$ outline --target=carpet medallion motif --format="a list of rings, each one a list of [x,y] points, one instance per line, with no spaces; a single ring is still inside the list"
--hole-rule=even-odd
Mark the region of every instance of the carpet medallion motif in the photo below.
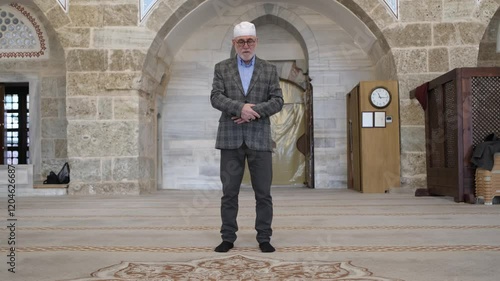
[[[353,265],[350,261],[344,262],[288,262],[279,260],[256,257],[249,257],[241,255],[235,255],[219,258],[201,259],[188,262],[125,262],[101,269],[91,274],[92,277],[72,280],[73,281],[99,281],[160,280],[164,281],[169,280],[215,281],[223,280],[232,281],[238,280],[245,281],[288,280],[311,280],[376,281],[403,281],[399,279],[393,279],[375,276],[367,269]]]

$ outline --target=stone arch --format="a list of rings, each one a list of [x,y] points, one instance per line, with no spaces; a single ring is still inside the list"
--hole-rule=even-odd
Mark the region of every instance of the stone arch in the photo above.
[[[301,47],[304,52],[304,56],[306,60],[309,60],[309,49],[305,40],[304,39],[305,34],[312,35],[311,31],[308,29],[303,32],[300,31],[286,19],[274,15],[268,14],[269,15],[264,15],[257,18],[251,21],[257,25],[274,24],[281,27],[290,33],[297,41]],[[315,46],[317,46],[317,42],[314,40]]]
[[[155,10],[152,15],[153,21],[144,23],[149,27],[159,31],[148,53],[143,70],[141,93],[143,105],[151,105],[163,97],[169,84],[172,63],[179,47],[190,35],[201,27],[204,22],[214,18],[218,18],[211,1],[191,2],[196,4],[196,8],[187,14],[184,10],[181,14],[190,15],[180,19],[170,12],[171,16],[162,27],[154,27]],[[241,7],[238,19],[219,19],[224,26],[219,28],[226,28],[222,41],[219,37],[212,39],[221,44],[219,51],[212,52],[211,56],[226,57],[230,54],[232,25],[237,21],[244,20],[256,20],[281,22],[287,26],[286,30],[302,38],[308,58],[315,61],[316,71],[321,82],[330,79],[322,76],[325,70],[321,70],[321,62],[319,58],[319,47],[315,36],[304,21],[291,10],[287,9],[288,5],[293,5],[310,9],[307,4],[299,1],[288,1],[284,3],[280,1],[273,1],[264,4],[251,1],[251,3],[244,2],[248,9]],[[369,28],[338,2],[332,1],[332,7],[323,10],[324,1],[316,1],[313,11],[324,17],[326,21],[341,27],[346,35],[355,33],[354,41],[359,49],[372,58],[372,65],[378,64],[380,57],[386,56],[385,50],[372,33]],[[342,99],[339,92],[331,92],[323,94],[330,99],[328,103],[334,103],[333,99]],[[147,136],[144,142],[156,139],[155,135],[160,133],[153,131],[141,133],[141,137]],[[347,16],[348,20],[339,24],[333,18],[338,15]],[[164,12],[169,7],[162,1],[157,9]],[[343,50],[348,56],[351,50],[347,48]],[[359,79],[355,74],[348,81]],[[339,74],[332,74],[334,78],[340,79]],[[332,180],[324,179],[324,183]],[[333,9],[334,14],[328,13]],[[324,105],[321,100],[317,103]],[[347,23],[347,30],[343,28]],[[389,71],[384,71],[380,73],[389,73]],[[346,90],[338,88],[340,92]],[[160,124],[156,124],[157,131]],[[341,180],[334,179],[335,183]]]
[[[160,162],[166,168],[162,169],[164,176],[164,183],[163,188],[188,188],[186,184],[178,184],[186,179],[183,163],[190,163],[191,174],[201,173],[197,176],[206,180],[203,187],[208,187],[211,182],[216,184],[212,173],[214,165],[212,157],[202,163],[196,155],[210,155],[214,152],[211,134],[216,133],[212,129],[220,113],[213,111],[207,100],[207,95],[210,91],[206,80],[213,72],[213,65],[217,60],[226,58],[230,56],[231,38],[235,17],[230,15],[226,17],[213,17],[207,24],[200,27],[177,53],[172,74],[172,85],[170,82],[164,98],[165,104],[159,106],[162,118],[166,116],[169,121],[163,124],[159,123],[159,128],[164,129],[163,140],[159,145],[165,144],[166,148],[161,155],[167,160]],[[255,4],[240,10],[239,17],[245,17],[249,13],[263,23],[277,23],[278,21],[273,14],[267,19],[261,17],[266,15],[262,5]],[[205,112],[203,120],[192,122],[190,117],[183,116],[182,112],[176,112],[177,108],[183,108],[188,98],[193,112]],[[280,19],[286,28],[275,26],[288,35],[284,36],[288,42],[297,41],[290,32],[294,30],[291,25],[284,20]],[[291,53],[287,56],[280,56],[284,60],[289,60],[293,58],[304,60],[306,50],[300,49],[300,51]],[[283,67],[278,68],[285,78],[292,76],[292,63],[285,65],[283,60]],[[197,79],[192,86],[182,86],[178,81],[186,81],[183,76]],[[199,50],[202,53],[211,53],[207,56],[198,56],[193,60],[183,60]],[[193,148],[189,143],[193,143],[193,140],[202,140],[200,145]],[[205,39],[209,40],[206,47],[198,42]],[[264,35],[264,29],[259,29],[264,38],[272,37]],[[295,42],[294,47],[299,50],[299,43]],[[296,73],[297,78],[304,77],[300,73]],[[180,140],[187,145],[181,147]],[[197,128],[196,132],[190,130],[189,128]],[[224,21],[223,27],[218,26]],[[306,45],[302,38],[302,45]],[[206,125],[199,127],[199,123]],[[192,180],[193,186],[197,182]],[[189,139],[186,134],[194,139]],[[212,60],[211,56],[217,57]],[[205,35],[213,30],[211,34]],[[187,73],[185,69],[191,70]],[[198,90],[193,91],[193,87]]]
[[[336,0],[340,3],[354,14],[359,20],[363,22],[370,31],[377,39],[369,49],[368,52],[372,60],[376,65],[377,73],[379,73],[376,79],[385,80],[397,79],[398,75],[395,61],[389,44],[383,31],[387,27],[398,22],[390,13],[381,1],[345,0]],[[370,44],[364,41],[362,35],[357,41],[361,44]],[[361,31],[357,33],[363,35]]]
[[[497,17],[499,6],[500,8],[500,3],[497,1],[481,1],[476,8],[472,12],[470,17],[474,18],[485,25],[486,26],[495,18],[493,17]]]
[[[247,12],[234,21],[233,25],[235,25],[239,22],[246,20],[252,21],[255,25],[270,23],[280,26],[293,35],[293,36],[301,46],[304,52],[304,56],[307,62],[312,57],[317,57],[318,44],[311,30],[303,20],[291,11],[283,7],[272,4],[263,4],[258,7],[256,7]],[[223,40],[221,51],[234,54],[234,51],[231,43],[233,34],[232,29],[228,29]],[[311,39],[306,42],[304,38]],[[308,69],[304,69],[305,72]]]
[[[488,25],[485,30],[481,40],[479,44],[478,60],[477,65],[485,67],[488,66],[500,66],[500,53],[498,52],[500,49],[500,8],[498,8],[496,12],[492,17]]]
[[[169,66],[171,58],[170,48],[162,43],[168,35],[175,30],[176,26],[189,15],[193,17],[193,13],[212,4],[212,10],[216,13],[220,13],[228,9],[249,2],[247,1],[229,1],[191,0],[185,1],[177,7],[173,7],[165,0],[158,3],[156,8],[152,11],[150,15],[142,24],[153,30],[158,32],[147,54],[143,76],[141,90],[144,92],[152,93],[161,95],[164,91],[168,80]],[[337,5],[342,6],[353,14],[366,26],[366,30],[358,28],[354,30],[355,36],[354,40],[368,53],[378,68],[389,68],[390,71],[376,71],[379,73],[389,73],[378,78],[391,79],[395,79],[397,75],[394,59],[390,51],[390,47],[381,29],[385,24],[389,24],[395,21],[389,13],[378,13],[371,15],[370,12],[379,9],[385,9],[384,4],[378,1],[348,0],[331,0],[331,5]],[[307,4],[298,0],[293,0],[286,3],[304,6],[311,5],[311,3],[321,3],[318,1],[308,1]],[[282,2],[281,1],[269,1],[269,5],[275,2]],[[374,40],[370,40],[370,36],[375,36]],[[159,63],[155,69],[155,62]],[[295,27],[300,31],[301,27]],[[340,15],[343,17],[351,15]],[[169,15],[166,19],[165,20],[165,15]],[[322,6],[325,1],[321,1]],[[200,16],[200,21],[204,18]]]

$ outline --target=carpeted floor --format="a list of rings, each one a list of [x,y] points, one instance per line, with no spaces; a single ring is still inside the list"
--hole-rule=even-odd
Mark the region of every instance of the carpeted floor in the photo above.
[[[239,230],[235,248],[227,253],[214,253],[213,248],[220,243],[220,191],[160,191],[154,194],[129,197],[81,196],[51,197],[19,197],[16,203],[15,256],[15,273],[8,272],[10,247],[7,241],[13,233],[6,227],[0,228],[0,280],[40,281],[79,280],[273,280],[395,280],[418,281],[497,281],[500,277],[500,205],[487,206],[476,204],[456,203],[448,197],[416,197],[411,194],[362,194],[348,190],[311,190],[303,188],[273,188],[274,212],[272,244],[278,249],[273,253],[261,253],[256,242],[254,228],[255,210],[253,190],[244,188],[240,195]],[[0,204],[0,217],[8,227],[7,204]]]

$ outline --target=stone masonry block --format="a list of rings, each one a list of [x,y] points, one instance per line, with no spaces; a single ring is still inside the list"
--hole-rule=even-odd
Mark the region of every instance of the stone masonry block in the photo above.
[[[433,37],[433,44],[437,46],[449,46],[466,45],[479,44],[480,41],[484,33],[485,27],[482,23],[474,23],[462,22],[460,23],[438,23],[433,25],[434,34]]]
[[[401,126],[401,150],[405,152],[425,152],[425,126]]]
[[[449,53],[450,51],[450,69],[461,67],[473,67],[477,66],[479,48],[475,46],[473,47],[460,47],[450,48]]]
[[[99,95],[99,73],[73,73],[69,72],[67,75],[68,82],[67,80],[68,87],[67,85],[67,96],[94,96]]]
[[[51,159],[55,157],[55,153],[54,140],[52,139],[42,139],[41,142],[41,153],[42,159]]]
[[[85,71],[103,71],[107,70],[108,63],[107,52],[106,50],[86,49],[76,49],[72,50],[68,50],[66,55],[67,63],[67,70],[70,71],[80,72]]]
[[[139,98],[136,96],[131,96],[129,97],[118,97],[114,98],[114,108],[113,106],[114,119],[121,120],[138,120],[139,104]]]
[[[478,5],[477,0],[443,0],[443,20],[448,21],[455,21],[459,19],[464,19],[469,18],[472,16]]]
[[[67,140],[65,139],[56,139],[54,140],[55,148],[55,158],[67,158]]]
[[[53,118],[43,118],[41,121],[41,126],[42,136],[43,138],[54,139],[62,139],[66,138],[67,133],[66,129],[67,125],[67,121],[65,119]]]
[[[418,101],[415,99],[401,99],[400,102],[400,118],[402,126],[423,126],[425,123],[425,112]]]
[[[57,98],[42,98],[41,101],[41,116],[42,118],[51,117],[59,117],[58,108],[59,108],[58,103],[59,99]]]
[[[71,181],[82,182],[100,182],[102,179],[101,164],[101,160],[97,158],[71,158],[69,162],[70,167],[71,171]]]
[[[443,14],[443,9],[442,0],[428,0],[424,1],[404,0],[400,0],[399,10],[401,22],[440,22]]]
[[[101,120],[108,120],[113,119],[113,98],[111,97],[99,97],[98,100],[98,119]]]
[[[57,30],[57,29],[67,25],[71,22],[70,17],[58,6],[60,5],[55,5],[54,7],[49,10],[46,14],[47,18],[51,19],[50,21],[53,28]]]
[[[109,67],[111,71],[141,71],[145,60],[146,54],[146,50],[110,50],[110,63]]]
[[[435,48],[429,49],[428,53],[429,59],[429,72],[447,72],[449,69],[449,60],[448,49],[443,47],[441,48]]]
[[[97,100],[95,97],[83,98],[78,98],[68,97],[67,100],[67,115],[68,119],[77,119],[81,120],[90,119],[97,119]]]
[[[135,5],[110,5],[104,6],[104,23],[103,21],[104,26],[136,26],[138,21],[138,7],[135,3]]]
[[[100,83],[106,91],[115,90],[139,90],[140,88],[141,72],[127,73],[115,72],[117,73],[103,73],[100,77]]]
[[[422,152],[418,153],[402,153],[401,156],[401,163],[402,161],[401,170],[402,174],[407,175],[425,175],[426,173],[426,156],[425,152]]]
[[[62,46],[66,48],[90,48],[90,28],[63,28],[58,31],[59,38]]]
[[[133,181],[139,179],[139,161],[138,157],[128,157],[124,158],[113,158],[113,180],[118,181]]]
[[[423,23],[419,23],[417,24],[409,24],[399,25],[388,28],[384,30],[388,43],[393,47],[397,47],[401,48],[406,47],[412,47],[427,46],[431,45],[432,41],[432,31],[431,24]]]
[[[149,49],[156,35],[157,34],[143,27],[134,27],[130,26],[128,27],[107,27],[94,29],[93,34],[93,47],[101,49]]]
[[[69,11],[69,15],[71,19],[71,26],[78,27],[103,27],[103,8],[99,5],[71,5]]]
[[[113,179],[112,170],[112,166],[113,162],[112,158],[101,158],[102,172],[102,180],[105,181],[112,181]]]
[[[119,157],[136,156],[139,154],[138,147],[138,123],[133,121],[71,121],[68,125],[68,157]]]
[[[399,74],[414,73],[421,73],[426,72],[428,68],[427,65],[427,49],[394,49],[393,51],[397,69]]]

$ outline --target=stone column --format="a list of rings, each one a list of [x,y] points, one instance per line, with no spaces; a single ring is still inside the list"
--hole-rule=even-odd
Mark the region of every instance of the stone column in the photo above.
[[[61,15],[61,21],[68,21],[58,29],[65,47],[67,70],[67,90],[66,107],[68,123],[68,156],[71,167],[71,181],[69,194],[137,194],[141,193],[140,180],[152,167],[146,166],[140,159],[143,150],[157,144],[155,142],[141,143],[140,133],[144,127],[142,117],[148,110],[141,110],[141,97],[139,93],[142,68],[146,52],[155,34],[143,27],[137,27],[137,3],[112,5],[107,2],[88,1],[88,4],[72,4],[68,15]],[[147,191],[155,177],[148,174],[148,185],[142,189]]]

